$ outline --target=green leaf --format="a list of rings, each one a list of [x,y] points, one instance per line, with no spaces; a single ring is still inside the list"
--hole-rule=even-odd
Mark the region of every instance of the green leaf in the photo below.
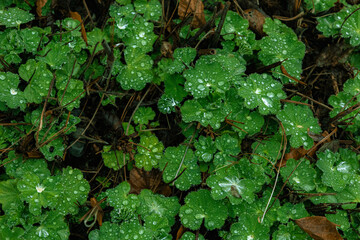
[[[158,163],[161,158],[163,154],[164,147],[162,143],[160,142],[159,141],[157,137],[153,135],[149,135],[151,136],[141,136],[139,145],[138,149],[137,147],[138,152],[135,156],[135,160],[137,168],[141,168],[143,167],[146,171],[150,171],[153,167],[157,167]]]
[[[5,224],[1,224],[0,227],[0,239],[21,239],[21,238],[24,234],[24,229],[19,227],[15,227],[11,228]]]
[[[127,220],[135,216],[135,213],[137,209],[140,204],[140,202],[137,195],[131,194],[129,194],[130,190],[130,186],[128,182],[123,182],[114,188],[106,190],[106,195],[108,196],[107,201],[108,202],[110,206],[114,207],[114,210],[111,212],[116,212],[112,215],[114,216],[115,214],[117,218],[117,222],[119,220]]]
[[[263,224],[259,223],[257,217],[248,213],[244,212],[244,213],[240,215],[237,222],[231,225],[230,232],[231,230],[231,236],[227,239],[231,240],[235,240],[242,239],[240,240],[255,239],[267,239],[269,238],[269,234],[270,228],[267,226]]]
[[[201,240],[205,240],[205,239],[202,234],[199,234],[198,236],[191,232],[188,231],[184,233],[180,239],[181,240],[197,240],[195,239]]]
[[[241,17],[238,13],[232,11],[228,11],[225,20],[223,27],[221,30],[221,34],[225,40],[230,40],[234,39],[234,36],[239,36],[244,35],[244,32],[246,32],[249,26],[249,22],[245,19]]]
[[[198,140],[194,143],[195,149],[196,149],[195,154],[199,159],[200,161],[209,162],[213,159],[213,155],[215,154],[216,150],[215,146],[215,142],[209,137],[200,136]]]
[[[163,226],[164,231],[168,233],[171,229],[171,227],[175,222],[175,217],[179,212],[180,205],[177,197],[166,197],[162,195],[152,193],[149,189],[143,189],[138,197],[140,203],[141,203],[139,207],[138,212],[146,223],[147,224],[158,225],[156,224],[160,223],[165,220],[167,225]]]
[[[50,211],[40,217],[40,222],[35,224],[32,227],[26,234],[26,239],[32,240],[45,239],[54,239],[65,240],[69,239],[70,233],[67,223],[65,223],[64,218],[63,216],[54,211]]]
[[[192,100],[187,100],[181,108],[182,118],[183,121],[186,122],[196,121],[200,122],[202,126],[206,127],[209,125],[215,129],[217,129],[220,127],[220,123],[224,120],[226,116],[230,111],[223,107],[223,100],[214,99],[210,100],[206,99],[194,99]]]
[[[111,146],[104,146],[103,149],[102,156],[104,163],[105,166],[114,170],[117,171],[123,167],[130,158],[129,154],[126,154],[121,151],[115,150],[111,150]],[[125,161],[124,163],[123,154],[125,154]]]
[[[26,102],[24,97],[24,93],[19,89],[18,88],[19,82],[20,84],[19,76],[10,72],[0,72],[0,101],[4,101],[9,108],[15,109],[19,107],[20,107],[21,110],[24,110],[26,106]]]
[[[133,119],[134,117],[134,123],[137,124],[145,125],[149,123],[149,121],[150,121],[154,120],[155,116],[155,112],[153,111],[151,107],[139,107],[137,111],[135,113]]]
[[[211,230],[217,229],[223,226],[228,215],[227,207],[225,206],[224,202],[214,200],[211,196],[209,191],[205,189],[199,189],[201,190],[191,192],[186,196],[185,200],[185,204],[180,209],[180,215],[181,223],[187,228],[192,230],[196,230],[200,228],[204,219],[206,229]]]
[[[107,222],[109,221],[107,221],[103,223],[103,224],[100,228],[100,230],[97,229],[90,232],[88,238],[89,236],[89,240],[116,240],[120,239],[121,232],[120,227],[118,224]]]
[[[49,89],[50,84],[53,77],[53,76],[52,72],[48,70],[46,64],[42,62],[38,62],[37,65],[36,70],[33,76],[24,91],[25,97],[28,102],[41,103],[43,98],[47,96]]]
[[[20,24],[26,23],[34,19],[34,18],[33,14],[18,8],[10,8],[6,9],[0,10],[0,25],[6,25],[4,26],[8,28],[13,27],[19,27]]]
[[[321,128],[319,127],[317,119],[313,117],[313,114],[309,107],[301,105],[297,105],[290,103],[286,103],[283,109],[277,113],[277,117],[282,123],[284,125],[285,131],[287,135],[291,135],[290,140],[290,144],[293,148],[297,148],[303,145],[305,149],[310,149],[313,144],[313,139],[309,137],[307,132],[308,130],[313,133],[321,133]]]
[[[286,163],[286,166],[282,168],[281,169],[280,173],[284,180],[285,181],[291,173],[291,175],[289,179],[289,184],[293,185],[294,190],[304,190],[307,192],[309,192],[315,189],[315,183],[314,179],[316,178],[316,172],[314,168],[310,165],[310,161],[306,160],[307,159],[302,159],[302,161],[295,171],[294,170],[297,165],[298,165],[300,160],[297,161],[293,159],[289,159]]]
[[[54,43],[49,43],[51,44],[48,44],[44,51],[45,51],[46,55],[43,57],[38,57],[38,60],[47,64],[53,69],[61,69],[63,64],[65,64],[68,60],[69,62],[69,55],[71,51],[70,47],[67,45],[58,44]]]
[[[286,223],[291,219],[293,220],[298,219],[309,216],[309,213],[307,212],[303,203],[295,204],[293,204],[289,202],[288,202],[281,206],[280,209],[277,211],[278,215],[278,220],[282,223]]]
[[[327,10],[331,8],[332,7],[334,7],[337,0],[305,0],[306,5],[307,9],[312,9],[316,11],[314,12],[319,12]]]
[[[30,80],[34,73],[37,68],[37,62],[33,59],[28,59],[26,63],[27,64],[24,64],[20,65],[19,70],[19,74],[22,79],[28,82]]]
[[[70,167],[68,167],[63,170],[60,180],[56,185],[56,189],[61,191],[61,192],[57,199],[55,207],[57,211],[57,214],[61,214],[65,215],[69,213],[72,214],[76,214],[78,211],[78,206],[75,204],[78,203],[79,205],[84,204],[87,199],[90,190],[90,186],[87,180],[83,178],[82,172],[78,169],[74,169]]]
[[[211,193],[212,197],[216,200],[220,200],[226,197],[230,200],[231,204],[240,204],[244,200],[251,203],[256,199],[254,193],[256,189],[255,183],[251,179],[247,179],[243,177],[241,173],[241,166],[236,164],[231,166],[224,166],[215,172],[217,174],[210,175],[207,179],[207,184],[211,189]]]
[[[211,92],[223,93],[229,89],[231,85],[235,80],[238,81],[238,78],[242,76],[243,72],[245,71],[245,67],[242,60],[236,55],[232,53],[227,54],[205,55],[200,57],[196,64],[195,68],[187,69],[189,70],[184,71],[184,77],[186,78],[185,89],[190,92],[194,97],[196,99],[208,96]]]
[[[43,154],[45,159],[49,161],[53,161],[57,158],[55,157],[62,157],[64,153],[66,147],[62,138],[57,138],[53,140],[39,149],[42,154]],[[43,137],[44,131],[39,134],[40,137]]]
[[[138,16],[135,18],[129,19],[129,22],[128,26],[124,25],[121,26],[126,26],[126,33],[124,38],[122,39],[127,47],[129,48],[136,49],[136,51],[140,54],[144,54],[150,51],[152,51],[154,42],[157,38],[153,31],[154,27],[153,23],[147,22],[144,17]],[[118,27],[119,25],[121,23],[118,23]]]
[[[312,238],[305,233],[302,229],[292,222],[289,222],[289,223],[285,225],[281,224],[278,229],[278,230],[273,233],[273,235],[272,235],[274,240],[293,240],[300,239],[307,240],[311,240]]]
[[[238,144],[238,140],[237,139],[232,137],[228,134],[225,134],[215,139],[215,145],[218,150],[218,151],[214,156],[214,164],[217,165],[221,165],[228,164],[236,160],[234,157],[238,154],[241,150]]]
[[[257,141],[252,144],[253,154],[258,154],[269,159],[274,163],[281,157],[281,153],[282,147],[281,145],[282,137],[279,133],[274,134],[274,135],[267,139],[265,139],[260,142]]]
[[[32,53],[36,53],[40,43],[41,39],[40,32],[41,34],[42,30],[41,28],[34,27],[32,28],[26,28],[21,30],[20,32],[20,36],[22,37],[24,44],[24,46],[26,51]]]
[[[11,224],[15,225],[18,224],[21,217],[21,214],[24,209],[24,206],[23,201],[20,200],[20,193],[17,188],[16,186],[17,186],[18,179],[8,179],[10,180],[2,181],[0,183],[0,202],[2,210],[5,212],[5,216],[7,216],[7,224]],[[1,237],[1,232],[0,235]]]
[[[334,153],[327,149],[326,151],[318,154],[318,160],[315,165],[323,172],[322,177],[322,182],[327,186],[332,187],[335,191],[340,192],[349,184],[349,180],[355,177],[359,172],[359,164],[357,155],[349,149],[340,149],[340,153]]]
[[[259,53],[259,58],[264,65],[270,65],[280,61],[284,61],[282,65],[290,75],[300,80],[300,75],[302,71],[302,60],[304,56],[305,52],[305,45],[299,41],[295,33],[289,28],[278,20],[277,19],[273,20],[269,18],[266,18],[265,23],[263,27],[268,36],[264,37],[259,41],[259,45],[261,49]],[[280,76],[286,83],[288,79],[282,76],[282,71],[281,73],[280,67],[276,67],[274,71],[280,74],[276,74],[273,76]]]
[[[141,52],[138,48],[126,48],[124,54],[127,65],[123,65],[123,64],[119,62],[115,63],[119,65],[118,70],[119,73],[116,79],[121,85],[121,87],[125,90],[133,89],[138,91],[144,89],[145,85],[153,80],[153,73],[152,68],[153,62],[150,56],[146,55],[147,54]]]
[[[336,224],[340,225],[340,227],[339,228],[344,231],[348,230],[350,227],[350,223],[349,221],[347,212],[343,210],[336,210],[336,213],[334,214],[325,214],[326,218],[330,221]]]
[[[158,0],[136,0],[134,3],[135,8],[136,12],[143,14],[144,18],[147,20],[152,20],[156,21],[159,20],[159,19],[162,14],[162,7]]]
[[[244,99],[239,96],[236,89],[230,89],[226,94],[226,106],[224,103],[224,108],[227,108],[230,113],[227,117],[226,123],[232,126],[232,130],[238,133],[240,140],[244,138],[247,135],[252,135],[258,133],[261,129],[264,124],[264,119],[262,115],[257,111],[251,111],[245,107]]]
[[[78,80],[75,79],[70,76],[68,76],[67,77],[68,72],[62,71],[57,71],[56,74],[57,79],[56,80],[56,87],[58,90],[57,96],[58,100],[60,106],[66,106],[66,110],[67,108],[70,112],[71,111],[75,108],[79,108],[80,106],[80,99],[85,96],[84,87],[84,85],[82,81]],[[76,69],[74,69],[74,76],[79,69],[78,65]],[[72,70],[70,70],[70,75],[71,75]]]
[[[193,61],[196,56],[196,49],[188,47],[186,48],[176,48],[174,51],[173,55],[173,59],[170,59],[164,58],[160,61],[159,66],[162,70],[169,74],[181,73],[186,67],[189,67],[190,63]]]
[[[183,191],[188,189],[193,186],[201,183],[201,177],[199,167],[197,163],[197,160],[193,153],[192,149],[187,149],[186,146],[180,146],[176,147],[168,147],[166,148],[164,156],[160,159],[159,164],[159,169],[165,169],[163,173],[163,179],[166,184],[172,181],[177,177],[178,177],[174,183],[177,188]]]
[[[48,207],[54,202],[56,202],[56,196],[59,196],[59,189],[56,188],[56,178],[50,177],[47,178],[42,182],[38,176],[33,174],[28,173],[23,176],[21,180],[18,182],[17,187],[20,192],[20,198],[25,201],[29,203],[29,212],[35,215],[40,215],[43,207]]]
[[[282,89],[282,84],[275,80],[269,75],[265,74],[251,74],[244,82],[240,82],[241,87],[238,90],[239,95],[245,99],[244,104],[247,108],[252,109],[258,107],[260,114],[264,115],[269,114],[274,114],[279,111],[281,106],[280,99],[285,99],[286,95]]]
[[[354,46],[356,46],[360,45],[360,21],[359,23],[360,17],[360,12],[358,11],[354,11],[356,12],[352,12],[351,15],[348,15],[345,22],[345,18],[341,29],[341,33],[344,38],[350,38],[350,44]]]

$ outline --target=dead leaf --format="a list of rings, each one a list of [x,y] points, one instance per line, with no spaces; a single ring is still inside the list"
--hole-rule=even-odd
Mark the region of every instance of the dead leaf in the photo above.
[[[177,232],[176,239],[176,240],[180,239],[185,232],[186,230],[183,225],[181,225]]]
[[[170,42],[164,41],[163,41],[161,46],[161,50],[160,50],[163,57],[169,58],[173,58],[173,54],[172,45]]]
[[[182,20],[192,14],[194,15],[191,25],[192,28],[199,28],[204,25],[206,24],[206,22],[204,12],[204,5],[202,1],[200,0],[180,0],[178,8],[178,14],[181,20]]]
[[[343,239],[339,233],[336,228],[338,225],[331,222],[325,217],[321,216],[313,216],[311,217],[307,217],[295,220],[295,223],[304,231],[311,237],[316,240],[341,240]]]
[[[283,65],[281,65],[280,68],[282,72],[284,75],[292,80],[293,80],[303,85],[307,85],[307,84],[290,75],[287,71]]]
[[[263,26],[265,22],[265,17],[262,13],[255,9],[246,9],[244,12],[244,18],[248,20],[250,29],[251,29],[255,31],[262,36],[265,35],[263,31]]]
[[[43,16],[42,15],[42,8],[46,5],[47,1],[48,0],[37,0],[36,3],[36,12],[39,17]]]
[[[131,187],[130,193],[140,194],[138,193],[140,193],[142,189],[149,189],[155,193],[157,193],[161,194],[165,196],[170,196],[172,192],[171,191],[170,187],[162,181],[162,175],[160,171],[155,169],[151,170],[150,172],[134,167],[130,172],[130,176],[129,183]]]
[[[75,12],[69,11],[70,17],[76,20],[78,20],[81,24],[81,31],[82,37],[84,40],[87,45],[87,37],[84,25],[81,17],[79,13],[77,12]]]

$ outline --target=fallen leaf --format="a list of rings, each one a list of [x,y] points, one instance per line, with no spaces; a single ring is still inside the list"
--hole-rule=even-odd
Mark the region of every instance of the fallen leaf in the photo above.
[[[171,43],[166,41],[163,41],[161,46],[161,50],[160,50],[163,57],[170,58],[174,57],[173,56],[173,52]]]
[[[176,239],[176,240],[180,239],[185,232],[185,229],[183,225],[181,225],[177,232]]]
[[[46,5],[47,1],[48,0],[37,0],[36,3],[36,12],[39,17],[43,16],[42,15],[42,8]]]
[[[131,187],[130,193],[140,194],[138,193],[140,193],[142,189],[149,189],[155,193],[157,193],[161,194],[165,196],[170,196],[172,192],[171,191],[170,187],[162,181],[162,175],[160,171],[155,169],[151,170],[150,172],[134,167],[130,172],[129,183]]]
[[[336,228],[338,225],[331,222],[325,217],[321,216],[313,216],[311,217],[307,217],[295,220],[295,223],[304,231],[311,237],[316,240],[341,240],[343,239],[339,233]]]
[[[69,11],[70,17],[74,19],[79,21],[81,24],[81,31],[82,37],[87,45],[87,37],[84,25],[80,15],[78,12],[75,12]]]
[[[244,18],[248,20],[250,29],[251,29],[255,31],[262,36],[265,35],[263,31],[263,26],[265,22],[265,17],[262,13],[255,9],[246,9],[244,12]]]
[[[181,20],[182,20],[192,14],[194,15],[191,25],[192,28],[199,28],[204,25],[205,25],[206,22],[204,12],[204,5],[202,1],[200,0],[180,0],[178,8],[178,14]]]

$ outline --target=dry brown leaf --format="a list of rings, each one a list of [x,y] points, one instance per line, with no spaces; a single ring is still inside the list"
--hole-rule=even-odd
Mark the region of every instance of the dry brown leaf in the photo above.
[[[176,239],[176,240],[180,239],[185,232],[187,230],[182,226],[184,225],[181,225],[177,232]]]
[[[79,13],[77,12],[75,12],[69,11],[70,17],[76,20],[78,20],[81,24],[81,31],[82,37],[84,40],[87,45],[87,37],[84,25],[81,17]]]
[[[325,217],[321,216],[313,216],[311,217],[307,217],[295,220],[295,223],[304,231],[311,237],[316,240],[341,240],[343,239],[335,227],[340,225],[338,225],[331,222]]]
[[[160,50],[163,57],[170,58],[174,57],[173,56],[172,44],[170,42],[164,41],[163,41],[161,46],[161,50]]]
[[[171,191],[170,187],[162,181],[162,176],[160,171],[155,169],[151,170],[150,172],[134,167],[130,172],[130,176],[129,183],[131,187],[130,193],[140,194],[138,193],[140,193],[142,189],[149,189],[155,193],[157,193],[161,194],[165,196],[170,196],[172,192]]]
[[[182,20],[192,14],[194,15],[191,25],[192,28],[199,28],[203,26],[206,22],[204,12],[204,5],[202,1],[200,0],[180,0],[178,8],[178,14],[181,20]]]
[[[42,15],[42,8],[46,5],[47,1],[48,0],[37,0],[36,3],[36,12],[39,17],[43,16]]]
[[[259,34],[263,36],[264,34],[263,30],[263,26],[265,22],[265,17],[262,13],[255,9],[246,9],[244,12],[244,18],[248,20],[250,29],[254,30],[255,31]]]

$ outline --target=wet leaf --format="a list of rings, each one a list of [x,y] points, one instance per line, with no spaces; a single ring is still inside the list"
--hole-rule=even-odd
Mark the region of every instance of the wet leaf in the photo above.
[[[343,239],[338,232],[336,228],[336,227],[340,225],[337,225],[329,221],[326,217],[318,216],[314,216],[310,217],[307,217],[295,220],[295,223],[315,240],[341,240]]]
[[[178,10],[178,14],[182,20],[187,17],[191,14],[194,16],[190,26],[193,28],[198,28],[202,26],[206,23],[204,12],[204,5],[202,1],[203,0],[180,0],[179,3]]]

